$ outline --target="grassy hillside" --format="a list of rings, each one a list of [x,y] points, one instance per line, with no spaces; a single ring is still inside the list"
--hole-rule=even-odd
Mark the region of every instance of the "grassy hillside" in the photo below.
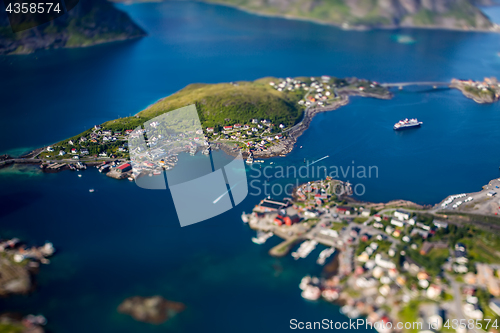
[[[432,27],[452,29],[486,29],[492,26],[489,20],[474,4],[472,0],[457,0],[453,1],[441,0],[426,1],[422,0],[407,1],[401,0],[387,1],[381,0],[255,0],[205,0],[209,2],[230,5],[257,13],[306,19],[342,26],[348,28],[396,27],[400,26],[415,27]]]
[[[118,151],[126,138],[123,131],[135,129],[151,119],[164,113],[175,110],[188,105],[195,104],[203,127],[214,127],[216,131],[220,131],[224,125],[245,124],[250,124],[252,119],[256,118],[260,120],[266,119],[271,121],[275,124],[293,125],[301,119],[304,108],[297,103],[303,96],[304,91],[297,90],[280,92],[270,86],[269,82],[278,80],[274,78],[265,78],[250,82],[246,82],[211,84],[191,84],[178,92],[159,101],[134,116],[116,119],[101,124],[101,131],[111,130],[120,139],[116,141],[98,142],[92,142],[91,135],[94,129],[89,129],[84,132],[55,144],[57,154],[60,148],[69,152],[72,147],[80,149],[79,142],[80,138],[84,137],[88,139],[82,147],[86,147],[91,155],[103,152],[112,152],[116,156],[127,157],[124,153]],[[299,78],[305,82],[310,80],[305,78]],[[75,145],[69,144],[70,139]]]
[[[278,92],[268,84],[274,78],[266,78],[250,82],[246,82],[211,84],[192,84],[172,95],[161,100],[134,116],[115,120],[103,124],[104,128],[120,131],[137,127],[146,121],[159,115],[191,104],[195,104],[203,127],[218,127],[240,123],[249,123],[253,118],[268,119],[277,124],[293,125],[300,119],[303,110],[297,103],[303,95],[301,91],[285,92]]]

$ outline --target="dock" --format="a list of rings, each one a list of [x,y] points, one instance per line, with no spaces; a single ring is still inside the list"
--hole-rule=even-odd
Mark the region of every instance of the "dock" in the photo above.
[[[66,165],[66,163],[57,163],[47,166],[46,170],[58,170]]]

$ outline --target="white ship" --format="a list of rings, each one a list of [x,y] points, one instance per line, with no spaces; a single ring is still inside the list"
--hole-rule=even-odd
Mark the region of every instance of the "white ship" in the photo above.
[[[416,118],[410,119],[406,118],[406,119],[400,121],[394,125],[393,129],[395,130],[399,130],[416,127],[420,127],[423,123],[424,122],[419,122]]]

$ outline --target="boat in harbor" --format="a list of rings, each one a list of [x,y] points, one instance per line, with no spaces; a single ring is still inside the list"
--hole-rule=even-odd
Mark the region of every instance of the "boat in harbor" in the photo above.
[[[335,252],[335,248],[333,247],[329,247],[331,248],[324,249],[320,254],[316,262],[317,262],[318,265],[324,265],[326,260],[327,259]]]
[[[411,128],[419,127],[424,123],[419,121],[415,118],[410,119],[406,118],[406,119],[401,120],[394,125],[393,129],[396,130],[408,129]]]
[[[253,156],[250,155],[246,160],[246,163],[249,164],[253,164],[254,162]]]
[[[264,232],[260,231],[257,233],[257,237],[253,237],[252,240],[253,243],[260,245],[265,243],[268,239],[274,235],[272,232]]]
[[[300,284],[299,283],[299,287],[301,290],[305,290],[311,282],[311,277],[309,275],[302,277]]]
[[[322,297],[326,300],[331,302],[337,300],[339,296],[339,293],[337,289],[324,289],[326,290],[322,291]]]
[[[306,299],[314,301],[319,299],[321,295],[321,291],[319,287],[309,285],[305,288],[306,289],[302,291],[301,296]]]
[[[316,247],[318,243],[317,241],[311,240],[307,240],[302,243],[297,250],[291,254],[294,259],[297,260],[300,258],[306,258]]]
[[[89,192],[92,193],[94,192],[94,189],[89,189]]]
[[[244,223],[248,223],[249,221],[248,217],[244,211],[241,216],[241,218]]]

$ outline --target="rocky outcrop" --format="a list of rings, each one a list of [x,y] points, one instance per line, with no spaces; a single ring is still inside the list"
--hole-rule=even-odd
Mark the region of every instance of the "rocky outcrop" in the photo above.
[[[32,288],[32,283],[29,270],[25,265],[18,264],[13,262],[12,260],[5,257],[0,257],[0,296],[3,296],[11,294],[25,294],[29,292]]]
[[[67,47],[84,47],[114,41],[123,40],[145,36],[145,32],[131,20],[127,14],[115,8],[114,5],[105,0],[80,0],[77,6],[64,15],[48,23],[21,32],[13,33],[5,11],[0,11],[0,54],[27,54],[38,50]]]
[[[330,1],[326,0],[206,0],[206,1],[230,5],[254,12],[265,14],[295,18],[305,19],[342,26],[347,29],[390,28],[403,27],[418,27],[466,30],[489,30],[494,26],[487,17],[475,5],[479,2],[484,5],[483,0],[375,0],[371,1],[351,0]]]
[[[169,301],[160,296],[146,297],[136,296],[125,299],[119,306],[117,310],[121,313],[127,314],[139,321],[155,324],[160,324],[166,321],[173,316],[185,309],[185,305],[181,303]]]

